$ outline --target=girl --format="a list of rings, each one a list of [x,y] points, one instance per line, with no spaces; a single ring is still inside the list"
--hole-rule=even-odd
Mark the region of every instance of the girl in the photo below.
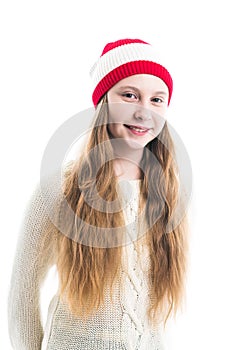
[[[187,221],[179,188],[179,173],[175,158],[173,141],[164,118],[171,98],[173,86],[172,79],[167,69],[157,62],[155,53],[150,44],[138,39],[123,39],[106,45],[101,56],[92,69],[91,73],[95,86],[93,97],[95,114],[90,134],[80,157],[67,164],[64,170],[60,195],[53,200],[55,177],[36,189],[28,207],[23,225],[13,269],[9,297],[9,327],[11,342],[14,349],[21,350],[133,349],[156,350],[164,349],[161,328],[172,314],[176,313],[182,302],[184,294],[184,284],[187,267]],[[45,329],[43,329],[40,314],[40,288],[49,268],[56,265],[60,287],[50,303]]]

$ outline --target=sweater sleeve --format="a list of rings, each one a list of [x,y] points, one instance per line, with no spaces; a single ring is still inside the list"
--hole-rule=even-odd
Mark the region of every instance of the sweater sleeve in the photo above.
[[[54,263],[54,248],[49,248],[53,246],[51,242],[55,236],[54,226],[49,217],[44,195],[43,196],[40,184],[38,184],[35,189],[25,209],[23,218],[19,232],[18,240],[13,265],[8,297],[8,327],[11,344],[13,349],[20,350],[40,350],[43,337],[43,330],[41,318],[40,301],[40,289],[49,269]]]

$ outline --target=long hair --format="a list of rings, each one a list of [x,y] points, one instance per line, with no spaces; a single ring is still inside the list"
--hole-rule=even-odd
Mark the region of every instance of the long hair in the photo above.
[[[118,196],[116,189],[117,181],[113,167],[114,155],[107,126],[108,120],[108,108],[106,95],[97,107],[93,125],[87,142],[79,159],[71,163],[66,170],[63,185],[63,191],[67,202],[77,217],[81,219],[78,225],[74,221],[71,226],[71,232],[64,234],[58,231],[58,242],[57,265],[59,280],[59,293],[61,298],[66,301],[74,315],[86,317],[99,308],[104,302],[105,292],[110,290],[111,298],[114,290],[114,285],[119,279],[122,263],[122,253],[124,238],[124,218],[122,210],[111,212],[107,210],[109,202],[116,200]],[[148,270],[149,290],[149,300],[148,317],[150,321],[156,323],[157,317],[161,315],[165,325],[173,310],[174,316],[183,303],[185,290],[185,280],[187,268],[187,232],[188,228],[186,215],[167,232],[168,223],[172,221],[178,201],[179,185],[177,174],[177,166],[174,156],[174,145],[167,126],[166,121],[159,135],[146,145],[141,162],[141,168],[145,169],[140,186],[140,202],[143,207],[148,229],[143,235],[149,252],[150,261]],[[92,203],[99,203],[94,190],[96,186],[100,195],[104,200],[101,207],[96,208]],[[119,228],[116,234],[103,236],[104,228]],[[92,244],[83,244],[83,239],[89,236],[92,227]],[[158,162],[151,161],[150,155],[155,157]]]

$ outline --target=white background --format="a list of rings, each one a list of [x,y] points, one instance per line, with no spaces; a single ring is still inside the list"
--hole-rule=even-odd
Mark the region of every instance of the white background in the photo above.
[[[186,309],[171,326],[167,350],[233,349],[232,330],[233,292],[232,275],[232,233],[232,147],[231,140],[233,124],[232,91],[233,74],[232,25],[231,1],[167,1],[95,1],[16,1],[1,1],[0,16],[1,53],[0,77],[1,153],[1,225],[0,264],[1,269],[0,304],[0,348],[6,350],[11,349],[8,337],[6,306],[12,264],[23,210],[35,185],[39,180],[40,163],[45,146],[55,130],[66,120],[83,109],[91,107],[91,95],[92,89],[89,73],[91,66],[101,53],[105,43],[122,38],[140,38],[153,44],[162,55],[174,79],[174,91],[169,114],[169,121],[182,138],[191,159],[193,174],[193,188],[191,208],[191,229],[192,233],[189,278],[187,289]],[[44,297],[49,298],[50,291]]]

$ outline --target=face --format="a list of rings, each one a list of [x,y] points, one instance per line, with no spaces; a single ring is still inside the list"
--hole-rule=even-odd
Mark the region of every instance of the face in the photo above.
[[[167,85],[159,78],[153,75],[141,74],[134,75],[121,80],[108,91],[107,96],[109,107],[109,121],[108,130],[113,138],[121,138],[133,148],[143,147],[157,136],[163,128],[166,119],[164,119],[168,105],[168,101],[169,93]]]

